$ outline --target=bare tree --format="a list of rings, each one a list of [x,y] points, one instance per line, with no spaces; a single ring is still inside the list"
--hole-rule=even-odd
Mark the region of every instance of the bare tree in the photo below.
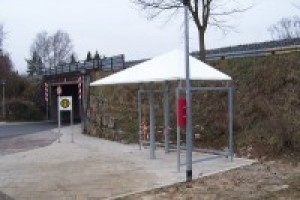
[[[50,47],[50,43],[48,33],[45,31],[42,32],[37,34],[35,39],[30,49],[31,55],[35,55],[41,58],[42,63],[44,68],[47,67],[45,68],[51,67],[50,60],[50,51],[51,53]]]
[[[3,26],[4,25],[0,24],[0,54],[3,53],[3,45],[4,35]]]
[[[235,0],[229,0],[225,1],[219,0],[187,0],[187,4],[192,18],[195,24],[198,31],[199,44],[200,58],[204,62],[206,57],[205,48],[205,33],[207,29],[208,25],[214,26],[221,29],[225,32],[231,27],[227,24],[228,17],[234,14],[242,12],[250,8],[241,8],[237,5]],[[149,19],[155,18],[161,14],[171,10],[171,16],[173,16],[178,12],[179,8],[183,7],[181,2],[184,0],[134,0],[134,3],[138,5],[142,9],[148,11],[148,15]]]
[[[269,27],[268,30],[272,36],[273,39],[288,39],[299,38],[300,36],[300,17],[296,16],[288,18],[283,18],[275,24]]]
[[[54,35],[49,38],[50,39],[51,49],[52,57],[51,55],[52,60],[51,61],[54,66],[61,64],[69,60],[73,52],[73,46],[70,38],[68,33],[66,33],[60,30],[58,30]]]
[[[59,30],[54,34],[49,36],[47,32],[45,31],[38,33],[32,45],[30,50],[32,56],[35,52],[39,58],[40,57],[45,68],[54,67],[60,64],[67,62],[70,58],[73,52],[73,45],[68,33]]]

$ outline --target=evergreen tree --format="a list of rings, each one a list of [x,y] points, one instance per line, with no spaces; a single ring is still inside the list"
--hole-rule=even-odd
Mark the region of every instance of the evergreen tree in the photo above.
[[[94,56],[95,61],[96,60],[100,60],[100,56],[98,52],[97,50]]]
[[[70,60],[71,63],[76,63],[77,62],[74,54],[72,54]]]
[[[26,59],[27,65],[27,70],[28,76],[32,76],[37,75],[42,71],[43,67],[42,60],[38,55],[36,51],[35,50],[32,54],[30,59]]]
[[[91,53],[92,52],[88,51],[86,61],[91,61],[92,59]]]

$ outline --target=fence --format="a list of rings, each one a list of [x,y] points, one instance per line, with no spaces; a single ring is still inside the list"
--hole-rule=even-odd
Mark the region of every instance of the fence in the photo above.
[[[41,75],[47,76],[56,75],[75,72],[81,72],[84,70],[91,70],[112,71],[117,71],[126,68],[125,65],[124,54],[112,57],[107,57],[100,59],[87,61],[83,61],[71,63],[69,63],[45,69],[41,72]]]
[[[255,57],[272,55],[279,54],[290,53],[298,51],[300,51],[300,45],[290,45],[292,46],[287,46],[271,48],[255,50],[241,51],[232,52],[220,53],[215,53],[207,54],[207,60],[222,60],[229,59],[238,58]],[[191,54],[197,57],[198,55],[197,53],[193,53]]]

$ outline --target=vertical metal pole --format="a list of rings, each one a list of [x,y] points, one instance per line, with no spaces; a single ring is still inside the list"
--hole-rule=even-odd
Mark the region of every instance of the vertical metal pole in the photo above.
[[[70,115],[71,130],[71,142],[74,143],[74,136],[73,121],[73,108],[71,108]]]
[[[84,92],[83,94],[84,90],[83,92],[84,88],[84,75],[82,75],[81,78],[81,92],[79,102],[79,106],[80,114],[81,124],[83,128],[83,102]]]
[[[58,136],[57,134],[58,139],[58,143],[60,143],[60,137],[61,129],[60,131],[61,127],[61,113],[59,108],[59,104],[60,96],[58,96],[57,99],[57,104],[58,118]]]
[[[150,159],[154,159],[156,158],[155,153],[155,119],[154,102],[154,97],[153,92],[151,89],[149,92],[149,96],[150,112]]]
[[[187,3],[188,5],[188,0],[184,0],[183,2],[185,6],[184,9],[185,32],[185,57],[186,77],[186,118],[187,122],[186,131],[186,144],[187,148],[186,155],[186,181],[188,182],[192,181],[192,152],[193,146],[192,125],[191,104],[191,98],[190,83],[190,79],[189,58],[189,29],[188,12],[188,8]]]
[[[169,107],[169,91],[168,84],[169,83],[165,82],[164,87],[164,122],[165,144],[165,153],[169,153],[169,149],[170,133],[170,124]]]
[[[82,112],[83,114],[82,109],[82,100],[80,97],[79,102],[79,109],[80,115],[81,125],[83,121],[83,116]]]
[[[6,113],[5,108],[5,82],[4,81],[2,82],[3,86],[3,98],[2,103],[3,103],[2,107],[3,115],[3,120],[5,120],[5,111]]]
[[[51,108],[52,102],[51,104],[52,97],[52,93],[51,89],[52,87],[49,83],[49,92],[48,101],[49,99],[48,104],[48,121],[50,118],[51,115],[52,117]]]
[[[180,155],[181,151],[180,146],[181,145],[180,142],[181,138],[180,137],[180,128],[177,122],[177,172],[180,172],[180,162],[181,164]],[[175,101],[176,108],[176,112],[178,111],[178,107],[177,100],[179,99],[180,93],[180,89],[178,88],[176,88],[176,103]]]
[[[46,102],[46,119],[49,120],[49,116],[48,118],[49,114],[49,102],[48,104],[49,99],[49,97]]]
[[[85,113],[86,108],[85,105],[86,101],[85,100],[85,77],[83,74],[82,79],[82,108],[81,106],[82,110],[82,123],[84,128],[86,122],[85,119],[86,121],[85,116],[86,118]]]
[[[233,161],[233,156],[234,152],[233,147],[233,89],[234,88],[230,87],[228,89],[228,102],[229,106],[228,104],[229,125],[228,123],[229,129],[229,148],[231,161]]]
[[[141,151],[142,147],[142,126],[141,128],[142,124],[142,119],[141,104],[141,89],[139,89],[138,94],[138,118],[139,130],[138,135],[139,133],[139,148]]]

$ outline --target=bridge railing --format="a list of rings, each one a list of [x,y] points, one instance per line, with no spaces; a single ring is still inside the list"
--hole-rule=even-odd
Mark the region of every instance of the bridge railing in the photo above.
[[[279,54],[290,53],[298,51],[300,51],[300,45],[291,45],[289,46],[285,46],[272,48],[260,49],[255,50],[237,51],[233,52],[217,53],[211,53],[206,55],[207,60],[222,60],[229,59],[238,58],[255,57],[272,55]],[[198,53],[192,53],[192,55],[197,57],[198,55]]]
[[[75,72],[80,72],[83,70],[91,70],[112,71],[118,71],[118,70],[126,68],[125,63],[124,55],[123,54],[112,57],[106,57],[99,59],[93,59],[89,61],[82,61],[64,64],[62,65],[58,65],[58,66],[45,69],[41,72],[41,75],[49,76]]]

